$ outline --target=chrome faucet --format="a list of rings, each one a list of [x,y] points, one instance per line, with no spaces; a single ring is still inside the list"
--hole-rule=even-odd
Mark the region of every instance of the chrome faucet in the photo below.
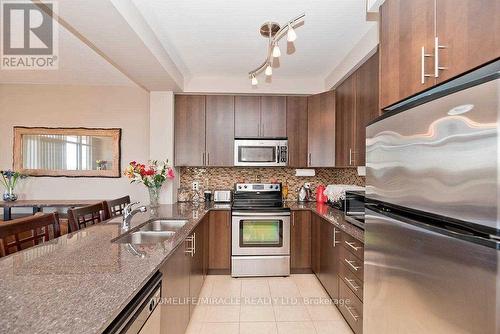
[[[122,227],[123,230],[127,230],[130,228],[130,224],[132,217],[136,214],[140,212],[146,212],[147,210],[146,206],[141,206],[133,210],[132,209],[133,205],[139,204],[139,202],[135,202],[127,205],[124,209]]]

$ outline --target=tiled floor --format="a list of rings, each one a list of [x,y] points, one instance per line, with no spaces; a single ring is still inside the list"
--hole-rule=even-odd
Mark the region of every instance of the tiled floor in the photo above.
[[[228,276],[208,276],[202,290],[199,303],[195,309],[188,328],[186,334],[283,334],[352,334],[352,332],[314,275],[305,275],[294,275],[284,278],[241,278],[235,279]]]

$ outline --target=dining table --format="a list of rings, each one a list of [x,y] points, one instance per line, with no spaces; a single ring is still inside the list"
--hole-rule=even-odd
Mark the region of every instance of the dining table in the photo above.
[[[12,219],[12,208],[31,208],[33,213],[34,214],[43,211],[43,208],[67,208],[80,207],[94,204],[103,201],[95,199],[93,200],[78,199],[74,200],[32,200],[26,199],[28,200],[4,201],[0,201],[0,208],[3,208],[3,221],[7,221]]]

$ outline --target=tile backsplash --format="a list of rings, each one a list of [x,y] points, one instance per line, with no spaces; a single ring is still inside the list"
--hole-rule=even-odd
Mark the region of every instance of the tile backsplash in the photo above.
[[[222,168],[212,168],[180,167],[180,186],[178,196],[179,201],[185,201],[193,199],[195,193],[192,189],[192,182],[197,181],[199,184],[198,197],[203,200],[203,190],[233,189],[234,183],[239,182],[253,183],[258,182],[266,183],[275,181],[288,184],[288,200],[295,200],[300,186],[310,181],[314,196],[316,187],[321,184],[349,184],[365,186],[365,178],[358,175],[356,168],[315,168],[316,174],[314,177],[296,177],[294,168],[238,168],[234,167]]]

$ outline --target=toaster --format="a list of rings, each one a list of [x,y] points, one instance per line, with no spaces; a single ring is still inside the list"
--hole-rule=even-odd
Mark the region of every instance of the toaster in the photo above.
[[[231,190],[215,190],[214,193],[214,202],[231,202],[232,198],[232,194]]]

